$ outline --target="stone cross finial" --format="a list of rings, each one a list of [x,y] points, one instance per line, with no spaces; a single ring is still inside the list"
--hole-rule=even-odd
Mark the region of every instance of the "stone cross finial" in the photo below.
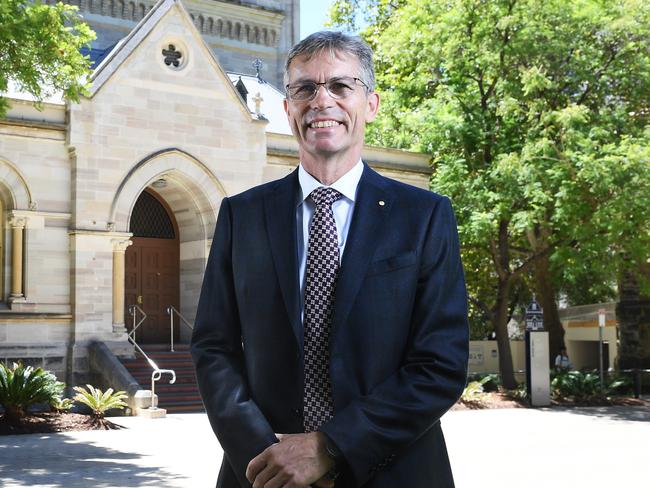
[[[261,75],[261,69],[263,66],[261,59],[257,58],[256,58],[252,64],[256,71],[256,75],[259,82],[263,81]]]
[[[265,100],[261,97],[261,93],[257,92],[255,96],[252,99],[255,104],[255,113],[258,117],[262,117],[261,110],[261,103]]]

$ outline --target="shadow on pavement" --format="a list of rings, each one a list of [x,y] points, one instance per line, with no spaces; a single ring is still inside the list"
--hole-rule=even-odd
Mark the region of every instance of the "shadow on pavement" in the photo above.
[[[0,436],[0,486],[18,487],[27,486],[70,487],[116,487],[163,486],[171,480],[180,477],[159,467],[141,465],[147,456],[94,445],[90,442],[86,442],[65,436],[65,434],[43,435],[31,435],[22,436]]]
[[[650,422],[650,407],[644,406],[603,406],[599,407],[555,407],[548,409],[544,409],[544,411],[553,412],[566,412],[579,415],[597,417],[611,420],[620,421]]]

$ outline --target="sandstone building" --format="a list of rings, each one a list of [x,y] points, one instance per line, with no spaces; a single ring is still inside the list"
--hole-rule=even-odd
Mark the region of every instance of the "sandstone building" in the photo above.
[[[284,56],[289,46],[298,40],[298,1],[246,1],[162,0],[155,5],[147,0],[77,0],[80,9],[100,35],[92,53],[97,62],[89,96],[74,104],[52,99],[45,101],[43,111],[37,111],[27,95],[9,92],[10,109],[0,129],[0,361],[20,360],[45,366],[71,385],[84,380],[89,373],[109,374],[89,361],[90,344],[102,343],[117,355],[133,354],[126,335],[133,321],[128,307],[138,304],[148,317],[135,336],[140,344],[170,342],[168,307],[173,306],[192,323],[221,199],[266,181],[284,176],[297,166],[297,148],[282,112],[283,93],[278,90]],[[429,172],[427,155],[367,147],[363,158],[384,174],[427,188]],[[188,342],[188,331],[175,329],[175,341]],[[251,66],[255,59],[263,60],[259,76]]]

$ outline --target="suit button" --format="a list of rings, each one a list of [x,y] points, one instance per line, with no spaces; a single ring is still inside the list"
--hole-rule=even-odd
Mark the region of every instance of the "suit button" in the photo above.
[[[302,411],[300,409],[294,408],[293,410],[292,408],[292,413],[297,417],[302,417]]]

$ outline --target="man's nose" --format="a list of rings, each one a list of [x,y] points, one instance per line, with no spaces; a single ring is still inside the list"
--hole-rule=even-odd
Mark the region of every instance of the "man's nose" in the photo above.
[[[327,107],[332,105],[334,99],[331,96],[329,92],[324,85],[317,85],[316,93],[313,98],[310,105],[314,108],[322,108]]]

